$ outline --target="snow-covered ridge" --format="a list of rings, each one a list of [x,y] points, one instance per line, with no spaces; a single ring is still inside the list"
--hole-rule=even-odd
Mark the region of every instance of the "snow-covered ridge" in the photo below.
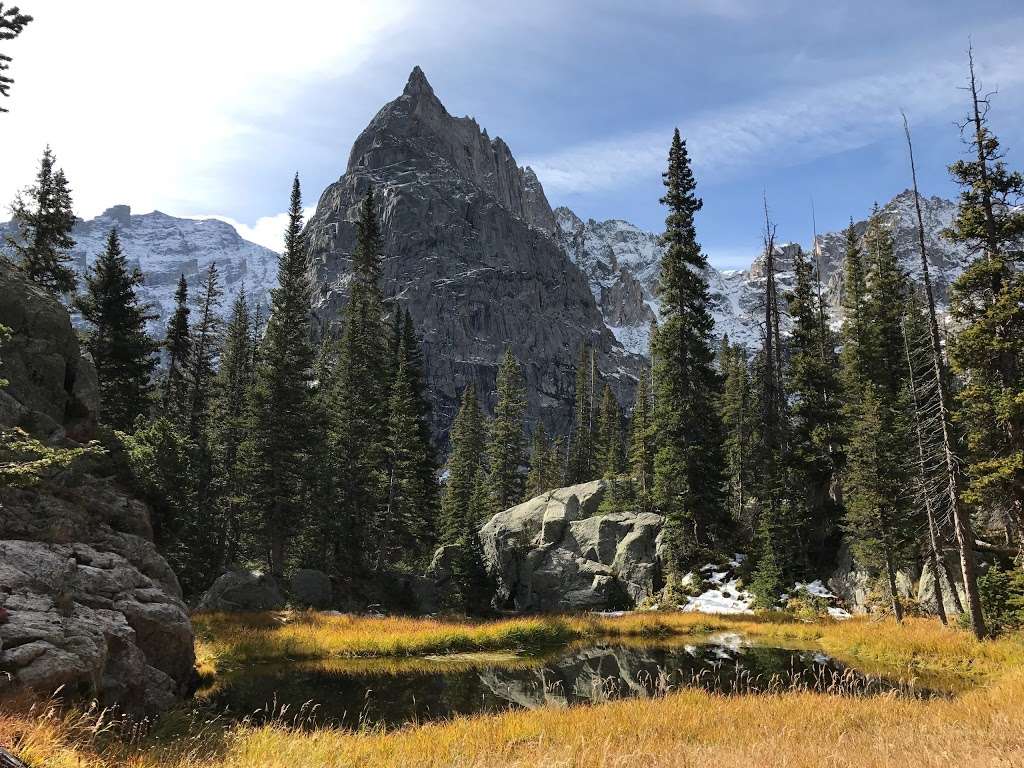
[[[561,206],[554,211],[558,229],[556,234],[567,254],[587,276],[590,288],[609,328],[628,351],[649,355],[650,327],[658,312],[657,288],[662,250],[658,236],[623,220],[584,221],[569,209]],[[710,266],[706,273],[710,290],[716,333],[753,350],[762,339],[763,258],[752,246],[750,267],[745,270],[718,270]],[[941,309],[945,304],[949,285],[962,271],[968,257],[964,249],[941,238],[940,232],[951,223],[957,208],[956,203],[936,197],[920,198],[931,274]],[[908,190],[896,196],[880,210],[892,228],[897,255],[912,280],[920,280],[921,270],[917,246],[917,224],[913,193]],[[843,256],[847,244],[844,230],[819,235],[814,245],[824,282],[824,293],[833,321],[839,322]],[[781,297],[793,287],[792,257],[797,246],[791,243],[777,246],[777,277]],[[863,237],[867,221],[854,224],[858,236]],[[783,316],[781,331],[788,332],[788,318]]]
[[[150,322],[150,332],[161,338],[167,320],[173,311],[174,295],[180,275],[184,275],[190,287],[190,301],[195,304],[202,275],[212,261],[216,263],[224,290],[221,312],[226,315],[234,298],[243,285],[250,299],[267,306],[270,288],[276,284],[278,255],[270,249],[243,239],[229,223],[215,219],[191,219],[174,217],[157,211],[145,214],[132,214],[129,205],[115,205],[91,220],[79,220],[71,233],[76,243],[71,253],[80,281],[104,249],[111,228],[117,229],[123,250],[130,266],[137,266],[143,274],[144,283],[140,290],[140,298],[157,318]],[[11,223],[0,224],[0,244],[7,234],[15,235]]]

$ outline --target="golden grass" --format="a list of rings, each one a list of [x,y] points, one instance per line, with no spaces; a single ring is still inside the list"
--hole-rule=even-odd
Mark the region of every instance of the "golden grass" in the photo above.
[[[965,632],[945,627],[930,619],[910,619],[902,625],[859,618],[843,622],[799,622],[786,615],[719,616],[691,613],[630,613],[619,617],[567,616],[482,621],[328,615],[312,612],[248,614],[197,614],[193,619],[197,636],[197,655],[201,670],[212,672],[219,666],[274,660],[349,657],[393,657],[549,648],[573,641],[601,638],[664,638],[727,631],[772,643],[816,648],[872,672],[882,668],[898,672],[948,674],[976,678],[1004,668],[1013,661],[1024,665],[1024,640],[1018,638],[981,643]]]
[[[942,671],[974,678],[980,685],[953,699],[912,700],[893,697],[842,698],[804,692],[730,697],[689,689],[658,699],[622,700],[592,707],[535,710],[466,718],[391,731],[347,732],[327,728],[301,733],[275,725],[212,727],[199,735],[168,741],[150,738],[141,749],[112,744],[99,749],[62,716],[44,718],[0,712],[0,740],[33,766],[104,768],[308,768],[360,766],[406,766],[416,768],[507,766],[599,768],[713,766],[720,768],[763,766],[855,766],[862,768],[906,765],[983,767],[1024,766],[1024,643],[1020,636],[980,643],[962,631],[944,628],[932,620],[913,620],[904,625],[858,620],[844,623],[808,624],[781,621],[778,617],[726,618],[677,615],[629,616],[618,619],[559,619],[563,626],[577,632],[609,629],[626,637],[666,631],[682,634],[719,630],[736,631],[775,642],[813,644],[836,656],[889,664],[905,669]],[[403,654],[446,631],[460,642],[495,642],[496,637],[518,637],[513,621],[470,624],[388,619],[354,620],[325,622],[297,621],[290,641],[303,643],[336,654],[365,655],[368,648],[399,648]],[[383,621],[406,634],[391,642],[375,636]]]

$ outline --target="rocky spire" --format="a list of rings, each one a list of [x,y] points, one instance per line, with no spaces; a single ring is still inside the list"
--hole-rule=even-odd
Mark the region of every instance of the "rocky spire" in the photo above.
[[[424,73],[420,67],[416,64],[410,74],[402,95],[411,96],[417,96],[423,94],[433,98],[435,94]]]

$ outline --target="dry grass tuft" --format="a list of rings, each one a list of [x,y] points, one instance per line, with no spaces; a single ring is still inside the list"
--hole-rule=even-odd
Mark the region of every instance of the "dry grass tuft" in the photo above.
[[[954,699],[915,700],[893,697],[832,697],[805,692],[729,697],[688,688],[661,699],[621,700],[592,707],[535,710],[466,718],[391,731],[346,732],[329,728],[300,732],[279,725],[192,724],[183,737],[108,741],[91,736],[87,716],[0,711],[0,741],[33,766],[104,768],[309,768],[353,766],[406,766],[416,768],[507,766],[600,768],[710,766],[718,768],[851,766],[870,768],[908,763],[920,768],[956,765],[968,768],[1024,765],[1024,645],[1021,636],[979,643],[968,634],[927,620],[893,623],[856,620],[844,623],[802,624],[771,617],[737,618],[673,615],[510,620],[477,624],[406,619],[362,619],[301,614],[282,622],[275,616],[250,617],[206,616],[197,620],[208,648],[236,661],[288,649],[309,658],[379,655],[402,656],[446,650],[473,651],[529,646],[533,637],[578,639],[609,632],[624,637],[735,631],[777,642],[814,646],[841,658],[908,670],[940,672],[972,678],[979,685]]]

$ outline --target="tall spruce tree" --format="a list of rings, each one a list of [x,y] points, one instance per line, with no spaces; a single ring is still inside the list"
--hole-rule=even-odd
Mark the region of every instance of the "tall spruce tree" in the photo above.
[[[62,169],[55,168],[55,156],[48,145],[44,151],[35,183],[18,194],[11,206],[15,235],[6,239],[15,254],[19,266],[29,279],[58,296],[74,292],[76,285],[76,277],[71,265],[70,249],[75,245],[71,233],[75,222],[69,185]]]
[[[483,458],[485,454],[486,428],[474,385],[470,384],[464,389],[460,407],[450,433],[451,448],[446,466],[447,477],[441,503],[440,543],[445,544],[454,544],[464,537],[466,528],[475,526],[482,522],[473,507],[472,501],[478,474],[483,471]]]
[[[396,564],[414,565],[416,555],[429,531],[430,520],[424,514],[423,500],[430,494],[430,488],[422,486],[425,479],[421,470],[423,451],[417,440],[419,412],[414,382],[403,346],[399,353],[398,367],[393,378],[388,408],[386,462],[387,484],[384,502],[379,509],[369,545],[372,549],[375,569]]]
[[[575,374],[575,394],[572,430],[570,435],[568,477],[569,483],[580,483],[593,479],[594,472],[593,431],[593,403],[596,384],[593,375],[593,351],[584,343],[580,348],[580,352]]]
[[[92,356],[96,367],[101,399],[101,419],[114,428],[126,431],[131,430],[137,418],[146,413],[151,403],[151,376],[157,361],[154,355],[157,347],[146,331],[146,321],[153,318],[146,314],[135,291],[144,279],[137,269],[130,271],[122,251],[116,229],[112,229],[108,237],[105,251],[98,257],[86,279],[86,292],[76,300],[76,306],[91,327],[85,343]]]
[[[29,23],[33,21],[33,17],[20,11],[19,6],[4,8],[4,3],[0,1],[0,41],[11,40],[18,36]],[[14,81],[6,73],[12,60],[10,56],[0,53],[0,97],[10,97],[10,88]],[[8,112],[6,108],[0,106],[0,112]]]
[[[271,573],[281,575],[285,569],[289,545],[305,516],[312,468],[307,460],[310,447],[316,440],[316,427],[312,419],[310,387],[314,357],[310,336],[311,287],[309,280],[309,257],[302,233],[302,210],[299,180],[297,174],[292,187],[284,249],[278,264],[278,286],[272,292],[272,308],[262,341],[251,394],[248,434],[241,449],[247,486],[247,497],[259,525],[259,536]]]
[[[836,456],[836,439],[840,426],[840,394],[834,338],[828,326],[819,321],[823,311],[814,288],[812,265],[799,247],[794,257],[795,288],[788,301],[788,311],[792,321],[792,331],[788,340],[789,364],[786,389],[791,403],[789,415],[789,460],[796,497],[793,502],[803,511],[800,530],[795,533],[802,566],[814,573],[830,566],[841,511],[829,493],[837,473]],[[806,571],[802,576],[808,577],[812,574]]]
[[[345,306],[338,366],[330,399],[330,451],[339,463],[334,471],[338,480],[335,518],[342,527],[337,535],[345,536],[346,542],[336,542],[335,558],[339,567],[350,570],[365,566],[370,525],[385,500],[387,483],[386,472],[389,353],[381,281],[383,252],[374,193],[371,186],[360,205],[348,300]]]
[[[730,515],[738,524],[748,522],[748,505],[752,497],[755,473],[752,446],[756,415],[746,349],[742,345],[730,343],[728,335],[724,335],[719,355],[720,365],[724,378],[724,384],[721,409],[726,434],[724,450],[728,488],[728,507]]]
[[[523,491],[523,478],[520,468],[524,462],[523,450],[526,403],[525,387],[520,367],[510,348],[506,349],[497,377],[497,398],[493,420],[491,421],[488,445],[488,456],[490,467],[488,482],[494,512],[509,508],[520,501]]]
[[[654,457],[652,427],[652,416],[647,371],[642,371],[636,386],[631,417],[631,426],[628,455],[628,464],[632,479],[635,498],[640,509],[645,511],[651,508],[653,487],[653,463]]]
[[[526,480],[524,493],[522,497],[524,501],[531,499],[550,489],[547,485],[549,466],[551,459],[551,447],[548,441],[545,428],[542,422],[538,422],[531,437],[531,444],[529,460],[529,468]]]
[[[253,376],[251,348],[251,314],[244,287],[238,293],[233,303],[226,328],[223,348],[213,390],[209,436],[210,455],[215,483],[213,490],[217,524],[215,532],[222,555],[222,565],[234,562],[242,551],[242,505],[244,488],[239,463],[239,450],[246,431],[247,399]]]
[[[855,556],[868,567],[877,567],[885,574],[893,613],[902,620],[903,611],[896,586],[896,572],[914,557],[919,525],[907,492],[912,480],[912,445],[909,417],[908,371],[901,329],[908,285],[896,257],[892,235],[876,206],[865,234],[869,271],[858,315],[846,319],[860,336],[851,339],[856,354],[849,357],[846,364],[863,368],[859,371],[845,371],[844,378],[850,388],[847,393],[851,418],[849,447],[844,482],[846,509],[844,525]]]
[[[964,245],[974,258],[952,287],[950,310],[959,328],[949,348],[951,364],[962,380],[957,417],[965,435],[968,485],[963,499],[1003,524],[1008,532],[1024,530],[1024,245],[1024,174],[1008,170],[1000,144],[988,121],[989,99],[980,95],[971,51],[970,56],[970,113],[961,130],[970,155],[948,167],[954,180],[961,188],[958,213],[944,235],[952,242]],[[974,540],[971,521],[965,513],[957,521],[957,539],[962,551],[968,554]],[[976,634],[984,634],[976,591],[967,596]],[[971,563],[964,559],[965,581],[970,584]]]
[[[722,539],[728,528],[724,501],[723,452],[723,429],[717,405],[721,382],[714,368],[712,342],[713,320],[709,310],[710,299],[705,274],[707,261],[696,240],[694,216],[703,203],[694,193],[696,186],[685,145],[676,129],[669,154],[667,171],[663,175],[666,192],[661,202],[667,206],[666,231],[661,241],[665,248],[661,263],[661,324],[653,341],[655,406],[654,417],[657,447],[654,463],[654,494],[657,507],[666,518],[665,533],[670,571],[681,572],[688,563]]]
[[[214,376],[214,359],[219,350],[222,322],[218,312],[220,300],[223,295],[215,262],[210,262],[202,285],[198,320],[191,332],[191,353],[188,372],[188,410],[187,431],[191,439],[198,442],[205,441]]]
[[[175,309],[167,325],[166,337],[163,346],[168,365],[162,383],[161,402],[164,413],[172,422],[181,425],[185,423],[189,408],[188,385],[188,371],[191,365],[192,339],[189,323],[188,286],[185,277],[181,273],[175,295]]]

